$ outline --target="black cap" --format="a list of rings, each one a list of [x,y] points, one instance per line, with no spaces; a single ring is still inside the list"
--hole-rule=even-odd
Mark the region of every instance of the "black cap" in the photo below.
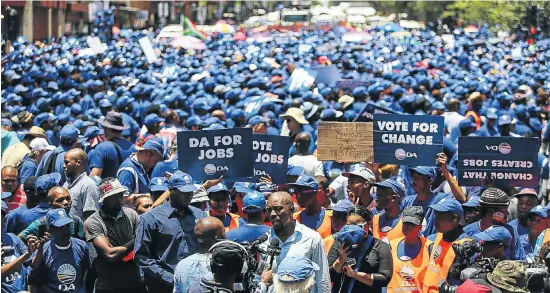
[[[243,262],[246,256],[246,251],[243,247],[236,243],[231,241],[226,240],[217,243],[212,246],[210,250],[211,254],[211,260],[216,266],[231,270],[235,269],[239,269],[243,267]]]
[[[419,225],[422,223],[424,216],[424,212],[422,207],[420,206],[409,206],[404,209],[403,214],[402,222],[405,223],[411,223],[415,225]]]

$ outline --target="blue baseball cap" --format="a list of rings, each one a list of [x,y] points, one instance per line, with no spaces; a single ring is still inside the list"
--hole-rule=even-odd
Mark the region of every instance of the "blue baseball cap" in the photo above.
[[[346,199],[341,199],[343,200],[339,200],[333,207],[333,211],[338,212],[347,212],[351,211],[354,207],[354,205],[350,200]]]
[[[69,143],[73,143],[77,140],[80,133],[80,131],[74,125],[68,124],[70,125],[65,125],[61,130],[59,134],[61,139],[63,140],[64,138],[68,140]]]
[[[287,283],[296,283],[301,282],[312,276],[314,271],[318,271],[320,268],[317,264],[311,261],[310,259],[303,256],[286,256],[281,262],[278,267],[277,271],[276,276],[280,282]]]
[[[36,190],[38,193],[43,192],[47,192],[52,188],[59,185],[61,178],[61,174],[57,172],[52,173],[40,176],[36,179],[35,184]]]
[[[431,167],[421,166],[417,166],[419,167],[412,167],[408,168],[409,172],[412,171],[413,171],[419,174],[427,176],[433,181],[436,177],[436,172],[435,168]]]
[[[314,190],[318,190],[319,189],[319,185],[317,181],[314,177],[305,175],[300,175],[296,181],[295,183],[291,183],[288,185],[295,186],[306,187]]]
[[[99,103],[99,107],[101,108],[105,108],[112,107],[112,103],[107,99],[103,98],[105,99],[100,100]]]
[[[173,173],[168,181],[168,187],[171,189],[177,189],[182,192],[194,192],[198,190],[197,187],[191,182],[193,181],[191,176],[181,171],[177,171]]]
[[[136,146],[136,150],[141,151],[152,151],[158,153],[158,154],[162,159],[164,152],[164,150],[162,140],[159,138],[155,137],[148,140],[144,143],[142,147]]]
[[[509,115],[504,114],[506,115],[501,115],[498,119],[498,125],[500,126],[504,125],[508,125],[512,123],[512,117]]]
[[[247,182],[235,182],[233,186],[233,189],[237,192],[242,193],[246,193],[252,190],[255,190],[256,186],[256,184],[255,183]]]
[[[287,176],[299,176],[303,173],[304,169],[302,166],[295,165],[291,164],[288,164],[287,169]]]
[[[264,194],[258,192],[253,190],[249,190],[246,194],[243,199],[243,210],[248,213],[256,213],[261,211],[265,209],[267,204]]]
[[[437,110],[444,110],[446,109],[445,105],[441,102],[439,101],[437,101],[432,104],[432,109]]]
[[[155,178],[151,178],[149,186],[151,191],[155,192],[160,191],[164,191],[168,190],[168,182],[166,178],[162,177],[153,177]]]
[[[12,121],[6,118],[2,118],[1,121],[1,126],[7,126],[11,127],[13,126]]]
[[[401,198],[405,198],[405,190],[403,184],[393,179],[388,179],[381,182],[375,184],[375,186],[376,186],[380,188],[389,188],[397,195]]]
[[[211,192],[212,193],[219,192],[225,192],[228,196],[230,193],[230,192],[226,186],[222,183],[219,183],[207,189],[207,192],[210,197]]]
[[[513,238],[511,234],[506,227],[494,225],[486,229],[486,230],[473,235],[473,238],[481,241],[500,242],[504,243],[505,245],[510,246],[512,242]]]
[[[463,215],[463,210],[462,206],[456,199],[448,198],[442,198],[438,203],[430,205],[429,207],[439,212],[448,212],[453,213],[461,217],[462,219]]]
[[[478,196],[472,196],[468,201],[462,204],[463,207],[478,207],[480,204],[480,197]]]
[[[165,120],[165,119],[158,116],[157,114],[153,113],[148,115],[147,115],[144,120],[144,124],[147,125],[151,125],[166,121]]]
[[[51,209],[47,212],[46,217],[47,222],[49,226],[62,227],[69,224],[74,222],[71,217],[68,216],[66,212],[63,208],[59,208],[57,209]]]
[[[489,119],[498,119],[498,110],[496,108],[492,108],[492,107],[487,109],[486,114],[485,116]]]
[[[549,208],[538,205],[537,205],[530,210],[529,214],[534,214],[538,216],[543,218],[547,218],[548,214],[548,209]]]
[[[116,102],[116,106],[119,107],[125,107],[134,102],[135,99],[131,97],[125,96],[121,96]]]

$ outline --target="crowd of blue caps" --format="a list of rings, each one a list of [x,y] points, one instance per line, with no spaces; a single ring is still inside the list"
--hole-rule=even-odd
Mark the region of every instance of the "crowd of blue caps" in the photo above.
[[[153,43],[160,54],[159,61],[149,64],[137,40],[145,36],[154,37],[155,32],[124,30],[106,41],[107,50],[101,55],[78,56],[78,51],[87,48],[85,38],[65,37],[45,43],[32,44],[21,38],[11,44],[12,49],[2,73],[2,117],[7,119],[27,111],[34,115],[33,125],[41,126],[49,120],[60,126],[71,123],[80,129],[92,125],[111,108],[126,112],[125,122],[136,126],[124,131],[123,136],[135,139],[139,126],[147,122],[146,116],[151,113],[161,114],[168,109],[175,109],[187,128],[219,129],[269,123],[268,134],[278,134],[282,124],[281,116],[289,106],[301,107],[310,120],[353,121],[369,100],[381,107],[400,112],[420,115],[446,109],[447,102],[454,98],[461,101],[460,115],[470,108],[469,99],[472,93],[478,92],[485,96],[480,112],[485,118],[499,119],[498,125],[524,120],[535,136],[540,136],[542,129],[540,114],[547,106],[547,92],[550,88],[549,51],[550,42],[542,41],[533,47],[519,41],[490,41],[485,27],[476,36],[468,35],[459,30],[455,35],[455,48],[447,48],[441,38],[430,30],[416,31],[406,42],[390,36],[389,32],[372,32],[373,39],[365,43],[346,43],[341,39],[347,28],[336,27],[330,31],[306,31],[294,34],[271,32],[274,41],[260,42],[235,41],[230,35],[217,34],[205,41],[207,49],[203,51],[176,49],[167,42]],[[363,81],[364,85],[343,91],[332,84],[317,83],[311,88],[288,89],[292,68],[317,66],[321,57],[339,68],[341,79]],[[250,117],[243,110],[251,97],[269,95],[256,115]],[[226,121],[210,115],[215,109],[226,113]],[[81,136],[96,135],[102,128],[93,126]],[[175,66],[173,74],[162,76],[163,68]],[[313,45],[308,52],[299,51],[299,44]],[[472,127],[473,123],[462,121],[460,128]],[[267,57],[273,58],[274,63],[265,62]],[[341,98],[346,93],[347,98],[345,104]],[[389,63],[392,70],[383,70]]]

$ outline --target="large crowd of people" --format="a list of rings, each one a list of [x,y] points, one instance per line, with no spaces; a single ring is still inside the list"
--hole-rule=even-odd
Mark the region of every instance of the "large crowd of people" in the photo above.
[[[2,292],[154,292],[248,292],[238,286],[250,252],[245,246],[266,235],[259,247],[279,247],[280,251],[258,275],[255,292],[436,292],[444,280],[464,292],[529,292],[525,264],[543,263],[550,249],[550,220],[547,208],[550,172],[548,159],[550,75],[548,43],[530,45],[512,36],[490,43],[487,29],[473,36],[460,29],[455,32],[453,46],[431,30],[414,31],[406,43],[384,31],[367,31],[368,41],[349,43],[342,39],[348,28],[341,26],[325,31],[246,33],[247,41],[225,34],[213,34],[205,42],[206,50],[179,49],[164,40],[153,43],[160,60],[149,64],[138,39],[155,35],[154,30],[121,32],[106,39],[103,54],[78,54],[87,47],[85,38],[67,37],[33,44],[22,39],[12,43],[2,74],[1,114],[2,262]],[[445,132],[442,152],[433,158],[434,166],[411,166],[358,162],[318,161],[317,156],[318,121],[351,122],[364,114],[367,103],[392,113],[444,116]],[[289,150],[286,184],[274,184],[269,173],[259,181],[236,181],[224,177],[198,182],[178,162],[177,132],[227,129],[249,127],[255,134],[286,135],[294,141]],[[539,161],[540,182],[530,188],[496,188],[495,181],[484,186],[460,186],[457,181],[457,139],[462,136],[540,137]],[[474,256],[500,261],[485,280],[462,280],[450,270],[460,257],[453,247],[475,241],[484,248]],[[339,88],[329,81],[302,87],[291,86],[295,69],[336,66],[342,79],[360,82],[353,88]],[[266,98],[252,115],[248,106],[258,96]]]

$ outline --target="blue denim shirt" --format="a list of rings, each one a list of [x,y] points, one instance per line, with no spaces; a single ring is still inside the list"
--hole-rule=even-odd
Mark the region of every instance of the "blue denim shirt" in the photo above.
[[[184,217],[180,217],[170,203],[167,202],[142,215],[138,228],[134,247],[135,259],[144,274],[145,283],[151,292],[160,291],[165,291],[173,286],[175,268],[179,261],[193,254],[198,252],[198,244],[194,232],[195,223],[207,215],[201,210],[189,205],[188,212]]]

